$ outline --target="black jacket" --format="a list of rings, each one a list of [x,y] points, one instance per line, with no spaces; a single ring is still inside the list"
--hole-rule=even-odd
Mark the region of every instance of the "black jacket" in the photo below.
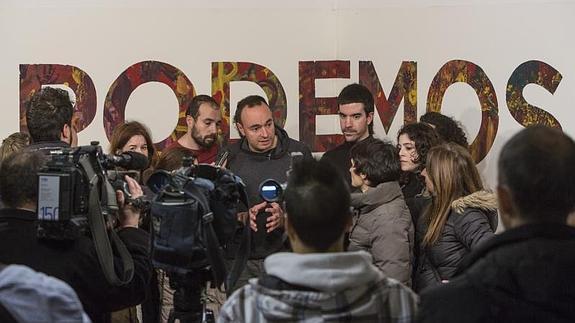
[[[287,173],[291,164],[291,160],[290,153],[299,152],[303,154],[303,158],[308,159],[313,158],[309,149],[306,145],[298,141],[291,139],[284,130],[276,125],[277,147],[267,152],[261,153],[251,151],[245,138],[236,143],[229,146],[226,149],[229,153],[227,168],[242,179],[246,187],[250,206],[261,203],[263,201],[259,194],[259,187],[262,182],[267,179],[274,179],[283,184],[287,179]],[[282,249],[284,240],[283,237],[284,230],[279,228],[267,234],[264,230],[260,229],[252,235],[252,248],[249,259],[262,259]],[[241,229],[239,229],[233,242],[226,246],[226,258],[234,258],[238,246],[241,238]],[[262,214],[262,220],[266,217]]]
[[[560,224],[528,224],[505,232],[487,242],[471,253],[461,265],[456,278],[449,283],[426,291],[421,296],[419,322],[557,322],[575,322],[575,280],[572,276],[575,272],[575,228]]]
[[[60,279],[66,282],[74,289],[82,303],[86,312],[94,322],[105,322],[109,320],[109,313],[120,309],[139,304],[144,300],[152,269],[148,251],[149,241],[148,234],[141,229],[131,228],[125,228],[117,233],[128,249],[134,261],[134,276],[131,282],[124,286],[118,287],[111,286],[105,278],[100,266],[93,243],[89,238],[83,237],[73,242],[61,241],[41,241],[36,238],[36,213],[29,211],[14,209],[1,209],[0,214],[0,262],[7,264],[20,264],[28,266],[33,269]]]
[[[496,198],[492,192],[480,191],[453,201],[450,213],[439,238],[432,246],[423,247],[421,241],[427,229],[426,217],[420,217],[416,228],[417,232],[416,236],[420,239],[417,244],[420,248],[417,271],[415,277],[415,286],[418,291],[441,283],[442,280],[448,280],[452,278],[458,266],[464,257],[479,244],[492,238],[497,227]]]

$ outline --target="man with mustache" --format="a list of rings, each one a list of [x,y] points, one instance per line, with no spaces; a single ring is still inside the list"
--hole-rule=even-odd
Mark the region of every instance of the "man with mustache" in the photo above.
[[[220,108],[216,101],[211,97],[207,95],[196,95],[189,105],[186,114],[186,119],[188,130],[186,134],[181,137],[168,148],[169,149],[176,147],[183,147],[189,149],[197,159],[198,163],[214,163],[218,152],[218,133],[221,127],[222,119]]]
[[[337,99],[339,110],[338,112],[339,116],[341,130],[344,136],[345,142],[342,144],[328,151],[322,156],[322,160],[329,162],[335,166],[341,173],[351,188],[351,179],[349,170],[351,167],[351,158],[350,151],[352,146],[356,143],[372,136],[373,132],[374,99],[371,93],[365,86],[355,83],[347,86],[341,91]]]

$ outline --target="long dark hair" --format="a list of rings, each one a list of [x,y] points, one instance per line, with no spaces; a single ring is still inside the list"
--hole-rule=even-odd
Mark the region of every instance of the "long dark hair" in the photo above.
[[[428,153],[426,166],[425,168],[433,186],[432,201],[431,205],[426,212],[426,219],[429,225],[423,239],[423,244],[427,246],[435,243],[439,238],[444,227],[450,212],[452,202],[457,199],[483,189],[483,185],[479,173],[473,160],[468,150],[457,144],[453,143],[447,143],[432,148]]]

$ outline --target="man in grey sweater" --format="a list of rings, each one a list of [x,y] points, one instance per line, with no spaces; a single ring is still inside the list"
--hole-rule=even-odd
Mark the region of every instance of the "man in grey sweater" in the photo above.
[[[265,258],[265,273],[258,279],[251,279],[249,284],[234,293],[221,308],[219,323],[237,322],[412,322],[417,304],[417,296],[408,288],[396,280],[388,278],[372,264],[372,257],[366,251],[344,252],[343,246],[344,234],[351,224],[350,197],[345,180],[332,164],[310,160],[294,165],[284,196],[286,214],[285,227],[294,253],[277,253]]]
[[[283,217],[283,211],[278,203],[266,203],[259,195],[259,186],[265,179],[274,179],[282,183],[287,180],[287,173],[292,163],[292,155],[297,155],[305,159],[312,159],[311,150],[301,142],[291,139],[286,132],[274,123],[273,115],[265,99],[260,96],[252,95],[239,101],[234,117],[234,122],[242,137],[240,141],[227,147],[224,151],[230,152],[225,166],[242,179],[246,185],[250,206],[249,210],[243,210],[238,217],[240,221],[250,226],[252,230],[252,243],[246,266],[235,287],[238,288],[246,284],[249,278],[258,277],[263,271],[263,259],[269,255],[284,249],[285,241]],[[231,243],[227,244],[225,250],[226,258],[230,260],[236,258],[242,234],[238,234]]]

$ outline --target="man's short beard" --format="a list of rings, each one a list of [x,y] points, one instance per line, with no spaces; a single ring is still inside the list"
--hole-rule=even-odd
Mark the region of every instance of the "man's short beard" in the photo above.
[[[209,149],[210,148],[215,144],[217,140],[217,136],[216,135],[212,135],[204,137],[201,136],[197,131],[195,127],[193,127],[191,133],[192,138],[196,143],[199,146],[205,149]],[[210,143],[205,140],[209,138],[213,138],[213,141]]]

